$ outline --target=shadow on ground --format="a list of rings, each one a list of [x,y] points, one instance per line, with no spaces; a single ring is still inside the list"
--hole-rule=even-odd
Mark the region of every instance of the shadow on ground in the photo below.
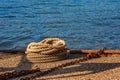
[[[68,67],[58,70],[57,70],[53,72],[48,74],[49,75],[44,76],[43,79],[38,79],[41,80],[45,79],[44,80],[52,79],[65,78],[73,77],[78,76],[83,76],[91,74],[99,73],[105,71],[113,69],[120,67],[120,63],[104,63],[106,62],[100,63],[93,62],[89,63],[91,62],[86,62],[84,63],[79,64],[72,66]],[[78,55],[74,56],[72,55],[68,58],[71,59],[82,57],[87,55]]]
[[[65,68],[60,70],[56,70],[56,71],[47,75],[49,77],[45,78],[46,80],[48,79],[52,79],[65,78],[69,77],[68,78],[70,77],[81,76],[92,74],[101,72],[112,69],[119,67],[120,67],[120,63],[83,63],[80,65],[74,66],[69,68]],[[89,73],[84,73],[84,71],[88,72]],[[52,76],[53,76],[55,77],[50,78],[48,78]],[[78,72],[77,74],[72,74],[75,73]],[[58,76],[54,76],[55,75],[60,75]],[[70,75],[65,75],[68,74]],[[80,72],[82,73],[79,73]]]
[[[26,55],[21,55],[20,63],[17,63],[19,64],[15,67],[0,67],[0,72],[10,71],[14,70],[21,71],[19,70],[24,70],[24,68],[28,70],[32,68],[32,64],[28,59],[27,61]],[[7,61],[6,63],[7,65],[7,62],[10,63],[10,61]]]

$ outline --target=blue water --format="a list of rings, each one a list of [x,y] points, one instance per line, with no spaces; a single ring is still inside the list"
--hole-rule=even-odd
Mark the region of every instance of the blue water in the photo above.
[[[25,49],[28,44],[33,41],[38,42],[46,38],[53,37],[58,37],[65,40],[67,43],[67,48],[71,48],[92,49],[98,49],[102,47],[106,47],[108,49],[120,49],[120,0],[0,0],[0,50],[7,49],[5,50],[14,49]]]

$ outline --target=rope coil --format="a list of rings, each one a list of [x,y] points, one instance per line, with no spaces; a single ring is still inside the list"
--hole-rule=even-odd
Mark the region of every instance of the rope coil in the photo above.
[[[67,54],[65,53],[67,53],[67,49],[65,49],[66,43],[65,41],[58,38],[49,38],[42,40],[42,41],[37,43],[35,42],[30,43],[27,47],[26,51],[25,52],[27,55],[27,59],[32,62],[46,62],[60,60],[65,58]]]

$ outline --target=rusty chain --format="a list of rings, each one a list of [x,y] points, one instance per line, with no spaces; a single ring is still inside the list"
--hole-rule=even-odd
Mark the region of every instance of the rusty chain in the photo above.
[[[11,72],[7,72],[3,74],[0,75],[0,80],[6,80],[14,78],[23,76],[34,73],[39,72],[39,73],[33,75],[28,77],[22,78],[19,80],[33,80],[35,78],[43,76],[47,74],[56,70],[62,69],[64,67],[72,65],[81,63],[82,62],[90,60],[96,58],[100,58],[102,54],[103,56],[104,52],[104,48],[101,48],[96,54],[90,53],[86,56],[82,58],[78,59],[65,63],[64,63],[52,68],[45,71],[40,71],[40,69],[39,68],[30,70],[22,70],[18,72],[16,71]]]
[[[40,72],[40,69],[38,68],[30,70],[22,70],[18,72],[17,71],[7,72],[3,74],[0,75],[0,80],[8,80],[9,79],[18,77],[23,76],[29,74],[35,73],[36,72]]]

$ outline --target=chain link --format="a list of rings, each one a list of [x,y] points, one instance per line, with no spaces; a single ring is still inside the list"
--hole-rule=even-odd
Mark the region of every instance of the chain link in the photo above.
[[[18,77],[23,76],[29,74],[35,73],[36,72],[40,72],[40,69],[38,68],[30,70],[22,70],[18,72],[17,71],[7,72],[3,74],[0,75],[0,80],[6,80]]]

